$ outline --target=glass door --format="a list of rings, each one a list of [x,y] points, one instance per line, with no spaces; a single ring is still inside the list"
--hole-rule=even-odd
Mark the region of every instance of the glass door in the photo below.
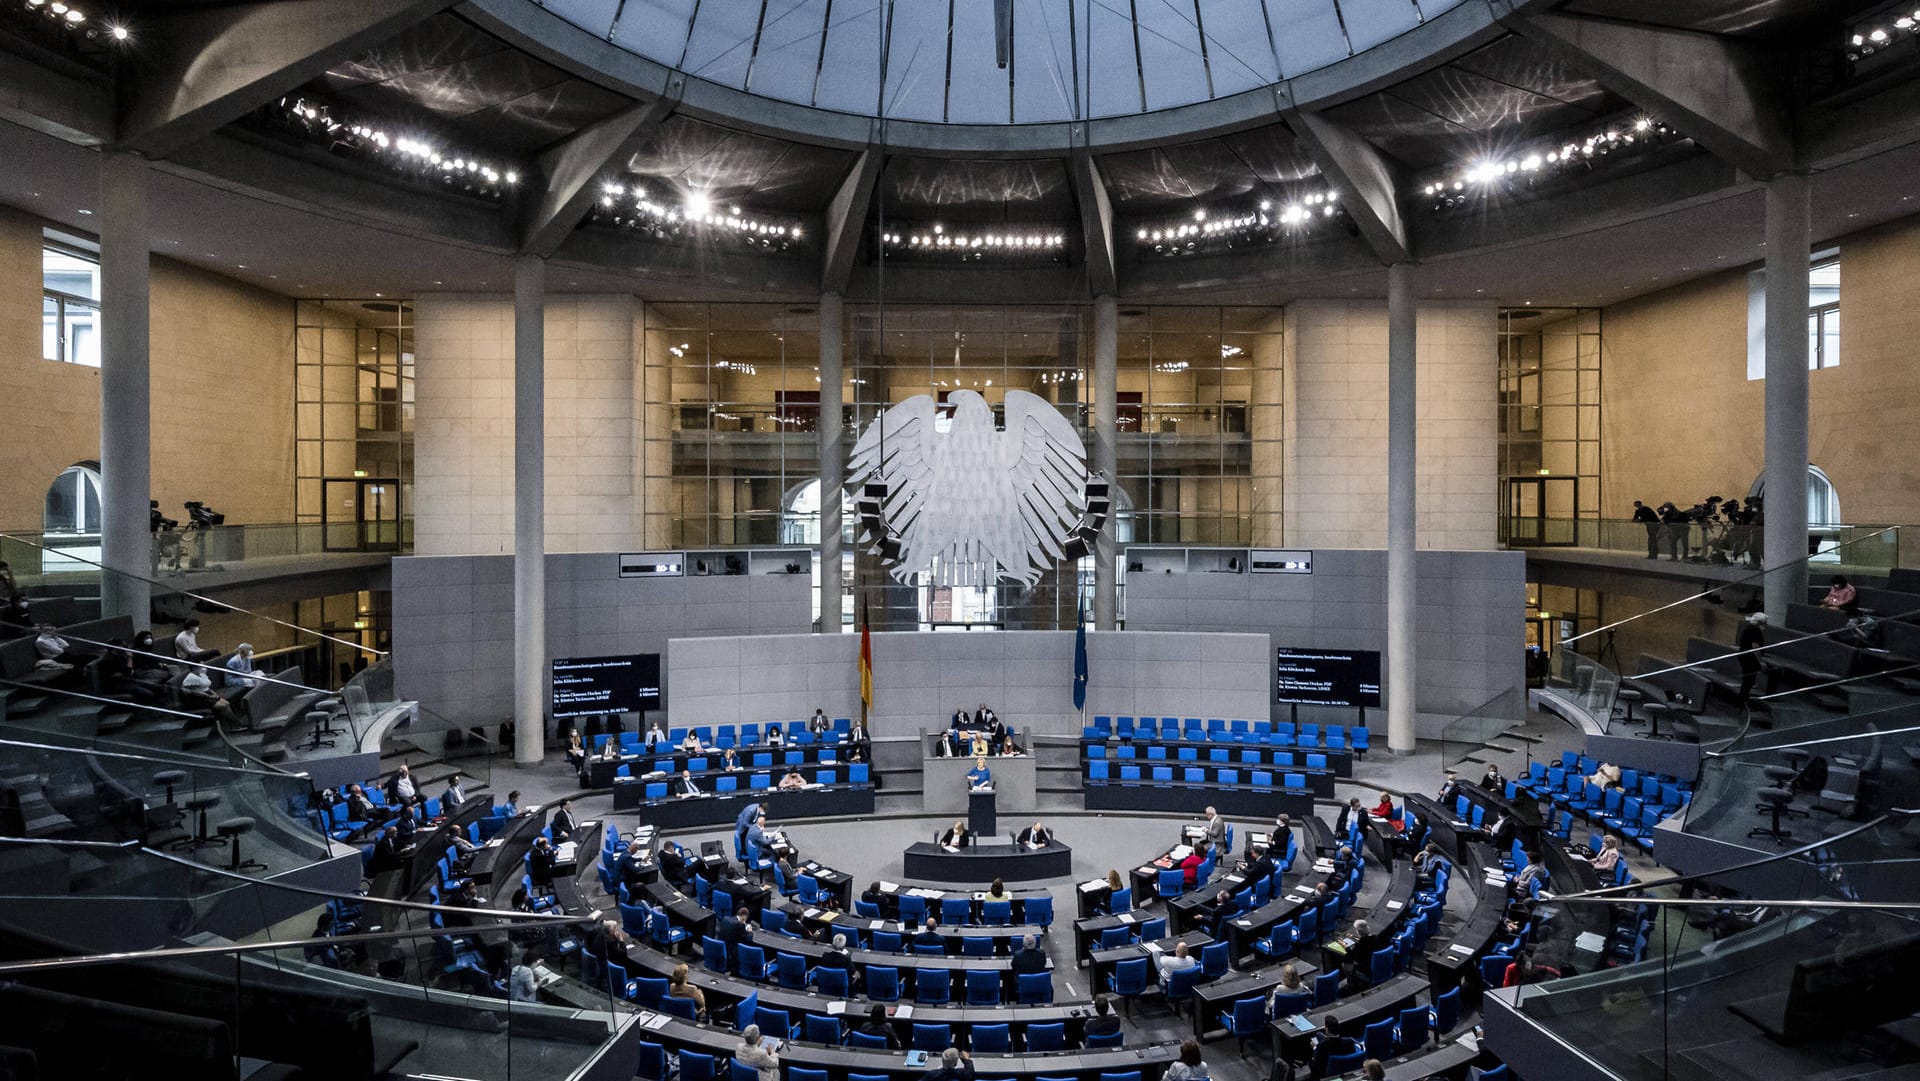
[[[326,478],[323,482],[323,549],[329,551],[397,550],[400,539],[400,514],[399,481],[393,478],[356,478]]]
[[[1506,507],[1506,543],[1512,547],[1571,546],[1576,543],[1575,509],[1578,505],[1578,477],[1508,477]]]

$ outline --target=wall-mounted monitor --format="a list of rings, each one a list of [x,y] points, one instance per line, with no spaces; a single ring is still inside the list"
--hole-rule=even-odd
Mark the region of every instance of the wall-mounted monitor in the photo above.
[[[1381,655],[1378,651],[1352,650],[1320,650],[1278,647],[1276,653],[1275,701],[1285,704],[1356,707],[1380,707]]]
[[[661,707],[660,654],[655,653],[607,657],[555,659],[551,666],[551,712],[555,718],[655,710]]]
[[[685,557],[684,552],[647,552],[643,553],[622,553],[619,557],[619,573],[621,578],[684,577]]]
[[[1261,573],[1312,574],[1312,552],[1308,550],[1267,550],[1255,549],[1250,552],[1250,573]]]

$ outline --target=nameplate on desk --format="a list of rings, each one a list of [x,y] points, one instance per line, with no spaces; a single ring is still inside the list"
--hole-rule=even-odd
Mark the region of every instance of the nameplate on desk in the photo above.
[[[643,1028],[654,1030],[664,1027],[671,1019],[669,1015],[656,1013],[647,1013],[641,1023]]]
[[[1251,928],[1253,925],[1251,920],[1247,919],[1238,919],[1234,921],[1235,925],[1243,928]]]
[[[836,999],[827,1003],[826,1012],[829,1016],[837,1016],[845,1013],[847,1005],[845,1000]]]
[[[1131,924],[1136,922],[1137,917],[1131,912],[1126,912],[1115,916],[1122,924]]]
[[[1471,956],[1474,951],[1473,946],[1462,944],[1455,944],[1449,948],[1449,953],[1454,953],[1463,956]]]
[[[885,893],[896,893],[901,887],[896,883],[888,882],[883,880],[880,884],[881,891]]]
[[[1392,911],[1397,911],[1405,906],[1403,902],[1396,900],[1388,901],[1387,908]]]
[[[1605,936],[1592,932],[1584,932],[1576,937],[1573,944],[1575,949],[1587,952],[1598,952],[1605,947],[1606,941]]]
[[[1315,861],[1312,867],[1315,872],[1322,873],[1331,873],[1334,868],[1332,861],[1323,859]]]

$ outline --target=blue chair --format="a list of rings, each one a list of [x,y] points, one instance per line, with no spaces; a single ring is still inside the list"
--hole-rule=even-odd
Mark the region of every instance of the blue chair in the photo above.
[[[1248,1038],[1265,1032],[1267,1020],[1265,999],[1258,995],[1235,1000],[1231,1009],[1218,1015],[1217,1023],[1238,1040],[1241,1055],[1245,1058]],[[1287,1017],[1276,1008],[1275,1015],[1279,1017]]]
[[[982,904],[982,919],[985,925],[1002,927],[1007,926],[1011,923],[1012,901],[987,901]]]
[[[1128,945],[1133,941],[1132,934],[1129,928],[1125,926],[1105,928],[1100,934],[1099,949],[1110,949]]]
[[[933,1006],[944,1006],[951,1002],[951,983],[946,970],[942,969],[917,970],[915,983],[916,987],[915,1003]]]
[[[789,989],[804,990],[810,981],[805,958],[799,955],[782,952],[776,955],[775,964],[775,976],[778,984]]]
[[[984,1025],[973,1025],[970,1036],[972,1053],[1009,1053],[1011,1049],[1011,1029],[1008,1023]]]
[[[823,1069],[811,1069],[796,1066],[787,1068],[787,1081],[828,1081],[828,1072]],[[839,1026],[833,1018],[818,1018],[818,1020],[825,1021],[836,1034]],[[838,1044],[838,1039],[815,1040],[809,1034],[806,1038],[811,1042]],[[816,1019],[815,1015],[808,1015],[807,1021],[811,1022]]]
[[[900,922],[907,925],[918,925],[924,923],[927,913],[926,898],[903,894],[898,899]]]
[[[789,1012],[784,1009],[763,1006],[758,1006],[754,1014],[754,1023],[758,1025],[764,1034],[770,1034],[784,1040],[798,1038],[802,1029],[791,1021]]]
[[[1301,991],[1277,995],[1274,1000],[1273,1015],[1277,1018],[1306,1013],[1315,1007],[1315,993],[1309,989]]]
[[[1142,1081],[1142,1071],[1135,1070],[1120,1072],[1103,1072],[1098,1075],[1098,1081]]]
[[[1150,984],[1149,966],[1146,957],[1119,961],[1108,980],[1109,990],[1130,1004],[1131,1000],[1145,994]]]
[[[758,1081],[758,1071],[754,1068],[733,1060],[729,1065],[729,1074],[728,1081]]]
[[[966,896],[948,896],[940,898],[940,921],[949,925],[962,925],[968,923],[971,917],[971,899]]]
[[[913,948],[912,953],[916,956],[939,958],[945,956],[945,949],[942,943],[932,943],[922,944],[916,943]]]
[[[891,1076],[887,1074],[850,1073],[847,1074],[847,1081],[892,1081]]]
[[[739,786],[739,778],[733,774],[725,774],[716,779],[715,788],[716,792],[723,793],[737,792]]]
[[[1049,929],[1054,917],[1052,896],[1029,898],[1024,905],[1023,922],[1030,925],[1037,925],[1044,930]]]
[[[638,1045],[638,1055],[634,1076],[644,1081],[667,1081],[667,1061],[665,1049],[661,1044],[640,1041]]]
[[[768,979],[773,971],[773,964],[766,959],[763,949],[757,945],[742,943],[737,948],[736,972],[740,977],[758,982]]]
[[[1019,1006],[1049,1004],[1055,1000],[1051,972],[1018,974],[1017,979],[1017,999]]]
[[[663,909],[656,907],[651,909],[650,930],[653,943],[667,953],[672,954],[680,944],[690,939],[690,933],[685,929],[672,926],[670,919]]]
[[[664,978],[642,977],[631,980],[634,989],[633,1000],[647,1006],[655,1006],[667,995],[668,980]]]
[[[873,931],[871,948],[878,952],[900,953],[904,948],[904,936],[899,932]]]
[[[1168,919],[1164,916],[1145,920],[1137,925],[1139,941],[1144,942],[1157,941],[1168,936]]]
[[[1394,1050],[1394,1055],[1404,1055],[1423,1046],[1428,1040],[1432,1012],[1430,1007],[1417,1006],[1404,1009],[1400,1012]]]
[[[967,1006],[998,1006],[1001,1000],[1001,979],[998,970],[978,970],[968,969],[965,976]]]
[[[1349,730],[1349,740],[1350,748],[1356,757],[1364,758],[1370,747],[1370,732],[1367,728],[1355,726]]]
[[[882,1035],[862,1033],[857,1031],[849,1035],[848,1046],[857,1049],[865,1049],[888,1050],[891,1046],[887,1037]]]
[[[1384,983],[1392,977],[1397,957],[1397,950],[1391,947],[1374,950],[1369,960],[1369,978],[1372,984],[1377,985]]]
[[[1296,947],[1296,929],[1294,921],[1289,920],[1276,923],[1268,935],[1256,939],[1254,943],[1255,952],[1261,956],[1277,959],[1291,957]]]
[[[993,954],[993,941],[989,938],[977,936],[964,936],[961,941],[960,956],[972,958],[991,958]]]
[[[843,999],[849,997],[850,975],[845,968],[821,966],[812,969],[812,977],[815,986],[823,996]]]
[[[1333,1004],[1337,999],[1339,994],[1340,974],[1336,972],[1318,974],[1314,979],[1315,1009]]]
[[[1132,909],[1131,887],[1125,887],[1111,892],[1108,903],[1108,914],[1116,914],[1126,912]]]
[[[1185,879],[1185,872],[1176,868],[1157,871],[1156,885],[1159,896],[1170,899],[1180,896],[1184,889]]]
[[[702,953],[703,967],[724,975],[730,972],[725,941],[711,936],[704,936],[702,940]]]
[[[1056,1023],[1028,1025],[1025,1030],[1025,1051],[1029,1053],[1063,1050],[1065,1041],[1065,1022]]]
[[[682,1050],[679,1055],[681,1081],[715,1081],[715,1055]]]
[[[1204,977],[1204,970],[1197,966],[1172,973],[1168,979],[1165,989],[1165,1000],[1170,1009],[1179,1010],[1192,1000],[1194,988]]]
[[[1480,1073],[1478,1081],[1510,1081],[1511,1075],[1509,1067],[1503,1063],[1490,1069],[1485,1070]]]
[[[1497,953],[1484,956],[1479,964],[1483,985],[1490,989],[1503,987],[1506,969],[1514,963],[1512,956]]]
[[[895,967],[869,965],[866,969],[866,990],[868,999],[878,1002],[897,1002],[900,995],[899,969]]]
[[[1383,1059],[1392,1058],[1397,1034],[1397,1019],[1390,1017],[1367,1025],[1364,1032],[1364,1049],[1369,1057]]]
[[[910,1043],[911,1049],[927,1051],[932,1054],[939,1054],[952,1044],[951,1025],[946,1023],[931,1023],[913,1022]]]
[[[801,873],[797,878],[797,891],[799,901],[804,905],[814,906],[824,903],[829,897],[828,893],[820,889],[817,878],[807,873]]]
[[[883,918],[881,910],[877,904],[863,900],[854,900],[855,915],[872,920]]]
[[[1201,949],[1201,971],[1207,980],[1215,979],[1227,973],[1231,966],[1230,943],[1224,942],[1209,943]]]

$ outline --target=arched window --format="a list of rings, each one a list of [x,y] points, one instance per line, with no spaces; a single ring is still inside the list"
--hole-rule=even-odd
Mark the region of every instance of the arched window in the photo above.
[[[1818,466],[1809,464],[1806,498],[1807,520],[1810,527],[1842,525],[1841,509],[1837,491],[1830,479]],[[1765,501],[1765,477],[1764,473],[1755,479],[1748,492],[1748,498],[1758,497]]]
[[[97,467],[91,462],[82,462],[69,467],[62,472],[49,488],[46,496],[43,517],[43,530],[48,533],[92,535],[100,533],[101,524],[100,478]]]

